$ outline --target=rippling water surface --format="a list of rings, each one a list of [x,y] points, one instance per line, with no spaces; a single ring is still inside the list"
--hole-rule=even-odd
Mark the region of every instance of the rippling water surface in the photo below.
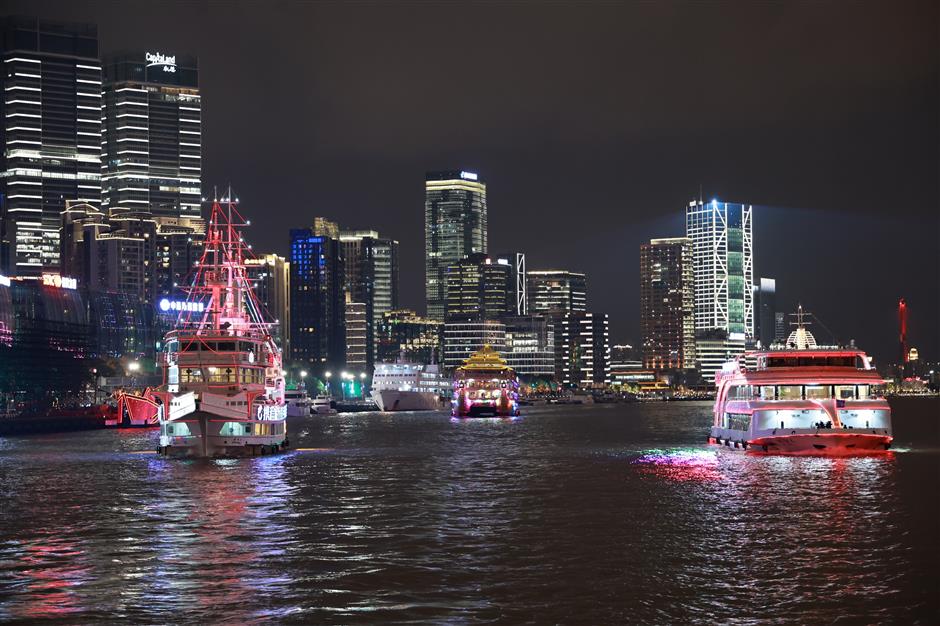
[[[156,431],[120,430],[0,439],[0,621],[44,619],[74,624],[109,618],[151,623],[198,622],[620,623],[625,622],[934,622],[940,618],[938,524],[940,489],[940,407],[934,399],[895,403],[896,451],[883,456],[845,459],[765,457],[705,445],[710,406],[699,402],[531,408],[519,419],[454,421],[441,414],[349,414],[291,422],[291,440],[299,449],[284,455],[242,460],[194,461],[165,460],[154,455]]]

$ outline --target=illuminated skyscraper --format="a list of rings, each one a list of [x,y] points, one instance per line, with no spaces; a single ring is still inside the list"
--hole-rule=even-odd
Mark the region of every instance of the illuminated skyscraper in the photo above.
[[[505,315],[514,314],[513,277],[510,264],[496,262],[485,254],[477,253],[448,266],[446,275],[447,287],[447,300],[446,317],[472,317],[480,319],[495,319]]]
[[[95,25],[62,23],[32,18],[0,17],[0,48],[3,62],[0,76],[3,98],[0,103],[3,121],[0,133],[0,272],[8,275],[35,276],[45,271],[58,271],[60,263],[59,227],[66,200],[88,203],[97,208],[101,200],[101,109],[102,73],[98,55],[97,29]]]
[[[643,367],[655,369],[691,369],[696,366],[695,355],[694,292],[694,277],[692,257],[692,241],[687,238],[652,239],[649,244],[642,244],[640,254],[640,278],[641,326],[643,341]]]
[[[699,200],[690,202],[686,214],[687,236],[692,240],[695,278],[695,323],[699,369],[708,381],[725,361],[744,352],[745,342],[754,339],[752,206],[715,201],[704,202]]]
[[[266,317],[277,321],[272,333],[284,353],[288,353],[289,343],[290,314],[289,309],[289,279],[290,263],[283,257],[276,254],[261,254],[253,258],[246,259],[246,269],[259,302],[266,309]]]
[[[768,348],[773,342],[775,334],[775,316],[776,312],[775,279],[763,277],[759,279],[759,284],[755,285],[755,339],[759,340],[763,348]]]
[[[293,362],[311,367],[318,376],[326,371],[344,365],[346,352],[344,267],[341,244],[337,239],[316,235],[312,229],[291,229],[290,286],[290,352]]]
[[[157,218],[200,218],[201,188],[201,98],[199,93],[197,62],[195,58],[171,53],[141,51],[107,57],[104,64],[104,91],[101,155],[102,209],[109,213],[148,210]]]
[[[370,369],[375,361],[377,340],[376,331],[385,313],[398,308],[398,241],[380,237],[377,231],[340,231],[339,238],[343,251],[345,267],[345,287],[354,302],[365,305],[366,341],[366,364]]]
[[[572,272],[565,270],[534,270],[527,272],[528,294],[528,307],[530,313],[535,314],[574,312],[584,312],[587,308],[586,275],[582,273]]]
[[[444,320],[446,312],[447,289],[446,272],[448,267],[471,254],[487,252],[487,217],[486,186],[476,173],[464,171],[440,171],[427,173],[425,187],[425,204],[426,290],[427,316],[432,319]]]
[[[734,204],[713,200],[709,202],[691,201],[686,214],[687,236],[692,240],[695,278],[695,331],[719,330],[749,338],[754,335],[754,312],[751,286],[753,282],[752,205]]]

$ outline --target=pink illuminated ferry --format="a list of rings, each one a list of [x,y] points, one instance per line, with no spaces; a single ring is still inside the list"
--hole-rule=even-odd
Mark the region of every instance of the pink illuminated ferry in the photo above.
[[[816,348],[811,335],[801,325],[791,336],[795,348],[753,353],[757,367],[751,371],[743,367],[739,359],[730,362],[716,374],[717,395],[714,410],[714,424],[709,437],[709,443],[767,453],[805,455],[840,455],[882,452],[889,449],[892,439],[890,408],[881,391],[883,382],[864,352],[854,349],[836,349]]]
[[[163,356],[164,384],[155,394],[160,402],[160,453],[170,456],[208,457],[250,456],[277,451],[287,446],[285,388],[281,352],[270,332],[272,327],[247,275],[244,259],[250,252],[239,231],[245,224],[230,196],[221,203],[214,202],[208,226],[205,245],[188,298],[189,305],[180,314],[176,328],[165,335]]]

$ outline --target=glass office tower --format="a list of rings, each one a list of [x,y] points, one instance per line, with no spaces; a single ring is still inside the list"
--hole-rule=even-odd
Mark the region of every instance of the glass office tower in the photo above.
[[[344,267],[342,249],[339,240],[329,237],[316,235],[312,229],[291,229],[291,254],[289,266],[290,346],[290,357],[295,364],[309,366],[318,377],[331,369],[344,366],[346,353]]]
[[[98,55],[97,29],[95,25],[63,23],[24,17],[0,17],[0,44],[3,64],[0,79],[3,95],[0,105],[3,121],[0,133],[0,271],[6,275],[35,276],[45,271],[58,271],[60,262],[59,226],[66,199],[100,207],[101,103],[102,73]]]
[[[532,270],[527,273],[529,311],[534,314],[569,312],[582,312],[587,310],[586,285],[586,275],[582,273],[572,272],[565,270]]]
[[[101,180],[103,210],[110,213],[148,209],[157,218],[199,217],[201,196],[201,99],[199,94],[197,61],[195,57],[152,51],[142,51],[106,57],[104,65]]]
[[[439,171],[427,173],[425,185],[425,208],[426,290],[427,316],[432,319],[443,320],[445,316],[447,295],[446,272],[448,267],[471,254],[487,252],[487,218],[486,185],[476,173],[464,171]]]
[[[339,238],[342,247],[345,267],[345,287],[353,302],[362,303],[366,308],[366,364],[370,369],[375,362],[377,343],[376,330],[381,323],[383,315],[398,308],[398,241],[380,237],[378,232],[369,230],[349,231],[339,231]]]
[[[691,369],[696,366],[695,353],[694,286],[692,240],[687,238],[654,239],[640,247],[640,281],[641,323],[644,367],[655,369]]]

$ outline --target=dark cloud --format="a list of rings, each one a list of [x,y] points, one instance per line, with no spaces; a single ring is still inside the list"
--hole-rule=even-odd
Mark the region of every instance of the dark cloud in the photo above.
[[[682,233],[682,208],[697,193],[760,205],[755,213],[757,273],[777,277],[780,301],[789,308],[801,300],[843,338],[853,337],[883,359],[894,357],[894,302],[903,295],[911,306],[911,342],[932,358],[938,358],[940,202],[938,5],[934,2],[537,4],[481,3],[159,3],[7,2],[6,11],[97,22],[104,51],[141,47],[199,54],[205,111],[205,183],[236,184],[248,212],[264,216],[251,234],[258,248],[286,252],[287,229],[322,213],[352,227],[373,227],[402,241],[403,303],[423,307],[423,171],[455,166],[477,169],[488,180],[492,248],[522,248],[536,267],[565,266],[589,272],[591,305],[611,313],[614,339],[638,340],[638,245],[648,238]]]

